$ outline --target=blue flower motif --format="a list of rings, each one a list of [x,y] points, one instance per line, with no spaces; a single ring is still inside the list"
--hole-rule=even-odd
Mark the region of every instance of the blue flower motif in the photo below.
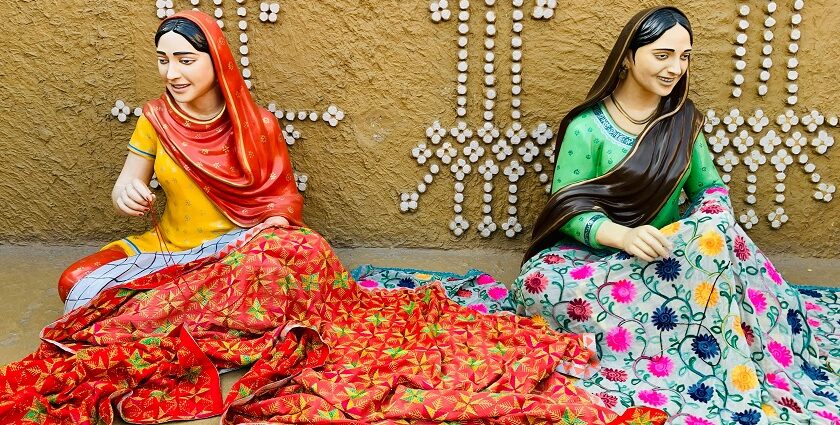
[[[714,392],[711,387],[701,383],[691,385],[688,389],[688,393],[692,399],[696,401],[705,403],[711,400]]]
[[[412,278],[405,277],[400,279],[398,285],[399,287],[408,288],[415,288],[416,285]]]
[[[674,311],[670,308],[663,305],[653,311],[652,319],[654,326],[661,331],[669,331],[676,328],[677,321],[677,317]]]
[[[804,289],[800,288],[799,291],[801,294],[810,296],[817,299],[822,298],[822,294],[819,292],[815,290],[811,289]]]
[[[823,397],[828,399],[834,402],[838,402],[838,396],[833,393],[827,391],[819,390],[815,390],[814,393],[815,395]]]
[[[789,309],[787,313],[787,322],[791,327],[791,329],[794,335],[801,333],[803,329],[801,319],[797,314],[797,310]]]
[[[614,255],[616,255],[616,259],[621,260],[626,260],[631,258],[631,257],[627,252],[623,251],[619,251],[619,252]]]
[[[656,268],[656,275],[661,279],[665,281],[672,281],[676,280],[679,276],[681,271],[681,267],[680,263],[675,258],[667,257],[657,263]]]
[[[732,416],[732,420],[736,421],[740,425],[756,425],[760,421],[761,417],[760,413],[757,410],[749,409],[742,412],[734,413]]]
[[[707,360],[718,355],[720,351],[720,348],[718,343],[714,337],[708,334],[697,335],[692,342],[692,349],[702,360]]]
[[[810,364],[809,362],[805,361],[801,367],[802,371],[810,378],[815,381],[828,381],[828,377],[826,373],[821,369]]]

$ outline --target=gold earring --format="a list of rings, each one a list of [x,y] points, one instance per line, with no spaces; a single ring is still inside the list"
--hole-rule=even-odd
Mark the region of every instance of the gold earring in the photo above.
[[[619,79],[624,79],[627,77],[628,69],[626,65],[622,65],[619,75]]]

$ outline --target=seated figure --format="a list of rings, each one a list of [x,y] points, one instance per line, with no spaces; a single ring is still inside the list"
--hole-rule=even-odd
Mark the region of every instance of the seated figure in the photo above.
[[[797,290],[789,286],[737,223],[726,187],[718,175],[701,130],[705,118],[688,98],[693,33],[687,17],[674,7],[659,7],[639,12],[623,29],[587,98],[563,119],[557,132],[555,169],[551,197],[536,221],[533,238],[512,291],[518,313],[542,319],[559,331],[596,334],[601,371],[583,384],[612,408],[643,405],[662,408],[672,416],[671,423],[691,425],[793,423],[840,423],[837,401],[840,379],[828,366],[837,360],[822,350],[806,318],[806,306]],[[683,192],[691,202],[686,212],[680,213],[679,198]]]

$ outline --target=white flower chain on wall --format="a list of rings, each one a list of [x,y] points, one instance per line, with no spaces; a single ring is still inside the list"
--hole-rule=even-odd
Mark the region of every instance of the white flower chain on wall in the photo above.
[[[759,108],[750,115],[744,114],[737,108],[732,108],[721,119],[715,110],[708,110],[704,130],[725,182],[730,182],[732,170],[742,165],[747,168],[744,202],[752,207],[739,216],[739,221],[748,229],[759,223],[761,217],[752,206],[759,204],[756,172],[764,166],[772,166],[775,178],[773,204],[766,216],[771,228],[778,229],[790,220],[783,206],[786,199],[786,180],[791,167],[800,168],[814,188],[813,196],[817,201],[830,202],[833,198],[835,185],[823,181],[813,160],[819,155],[826,155],[835,142],[829,130],[838,126],[838,118],[834,116],[827,117],[815,109],[799,114],[793,108],[799,102],[798,71],[799,62],[797,56],[801,31],[803,0],[794,0],[792,6],[789,30],[787,49],[777,53],[786,56],[786,97],[782,102],[788,106],[780,113],[768,114]],[[758,69],[757,94],[762,97],[768,93],[773,62],[773,40],[778,39],[774,32],[778,27],[774,15],[778,7],[776,1],[770,0],[765,3],[759,65],[754,69]],[[741,4],[736,8],[739,16],[734,43],[736,60],[732,96],[738,98],[742,96],[747,61],[749,47],[746,31],[750,26],[750,5]]]
[[[332,127],[336,127],[345,117],[345,112],[335,105],[329,105],[325,111],[284,109],[279,107],[273,102],[268,104],[267,109],[275,115],[278,120],[287,121],[285,125],[281,123],[282,135],[287,145],[291,146],[302,137],[302,133],[294,126],[293,121],[305,121],[316,122],[320,120]],[[236,14],[238,19],[237,26],[238,31],[240,62],[242,74],[248,88],[253,90],[250,54],[248,45],[249,39],[247,32],[249,25],[247,20],[248,10],[245,4],[247,0],[235,0],[237,4]],[[124,100],[117,100],[111,110],[111,115],[121,122],[127,122],[129,117],[142,115],[142,108],[128,106]],[[260,2],[259,7],[259,22],[271,24],[277,22],[281,8],[279,2]],[[157,9],[156,14],[159,19],[164,19],[175,14],[175,0],[156,0],[155,5]],[[214,16],[219,27],[225,30],[223,0],[212,0]],[[296,172],[295,177],[298,188],[302,193],[308,187],[309,176],[305,174]],[[194,10],[199,10],[200,0],[188,0]],[[153,178],[152,183],[153,188],[159,187],[157,180]]]
[[[499,63],[501,59],[495,52],[498,35],[496,0],[458,0],[455,28],[457,35],[457,81],[454,106],[455,124],[451,126],[441,124],[442,120],[436,120],[425,131],[426,140],[420,142],[412,148],[411,155],[420,166],[427,167],[427,172],[415,190],[401,194],[399,206],[402,212],[415,212],[421,196],[434,181],[443,163],[455,179],[453,202],[454,217],[448,225],[454,236],[461,236],[470,228],[469,215],[464,213],[464,182],[474,170],[484,182],[481,207],[483,216],[475,229],[481,237],[489,237],[500,228],[507,237],[514,237],[523,231],[518,216],[517,193],[529,166],[538,176],[538,181],[549,189],[549,178],[541,160],[544,155],[553,164],[552,131],[547,124],[541,123],[529,131],[521,123],[523,42],[522,35],[525,17],[524,0],[510,0],[513,8],[510,41],[510,123],[506,123],[497,113]],[[470,76],[482,78],[481,124],[473,126],[467,122],[468,104],[468,80]],[[430,20],[435,23],[446,23],[452,16],[456,0],[434,0],[429,3]],[[530,16],[535,20],[547,20],[554,17],[557,0],[536,0]],[[503,188],[507,200],[506,217],[499,226],[495,221],[493,213],[494,198]],[[482,51],[481,70],[469,73],[470,44]],[[471,41],[471,24],[481,27],[482,42]],[[499,174],[507,180],[505,185],[495,184]]]

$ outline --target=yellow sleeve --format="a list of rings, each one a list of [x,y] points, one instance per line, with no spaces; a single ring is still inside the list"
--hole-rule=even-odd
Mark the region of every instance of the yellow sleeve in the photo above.
[[[129,142],[128,147],[129,151],[141,156],[152,160],[155,158],[158,144],[158,137],[153,127],[146,117],[141,115],[138,120],[134,131]]]

